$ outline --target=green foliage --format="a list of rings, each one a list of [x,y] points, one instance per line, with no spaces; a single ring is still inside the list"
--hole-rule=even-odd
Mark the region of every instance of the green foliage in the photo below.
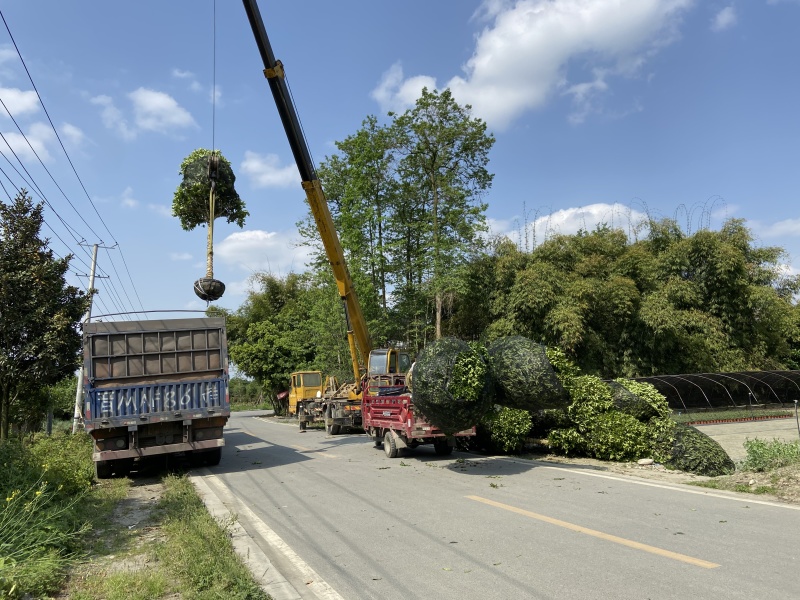
[[[622,378],[617,378],[614,383],[629,393],[618,396],[616,391],[620,388],[614,387],[614,399],[620,409],[641,421],[646,421],[654,417],[670,418],[671,410],[665,397],[651,383],[639,382]]]
[[[576,428],[564,428],[551,430],[546,438],[549,446],[553,451],[562,453],[566,456],[584,456],[589,455],[589,445],[586,437],[579,432]]]
[[[420,355],[414,368],[414,406],[431,423],[449,435],[473,426],[484,418],[492,408],[492,392],[485,351],[454,338],[443,338],[428,345]]]
[[[88,306],[88,296],[73,286],[67,285],[65,277],[72,256],[57,259],[49,248],[47,240],[39,237],[43,221],[43,203],[35,204],[23,189],[10,204],[0,204],[0,366],[0,440],[7,439],[13,410],[29,396],[36,394],[42,387],[54,384],[75,371],[82,341],[76,327]]]
[[[759,439],[748,439],[744,444],[747,454],[741,469],[758,472],[769,471],[791,465],[800,464],[800,441],[788,442],[777,439],[770,441]]]
[[[520,452],[531,429],[531,414],[525,410],[504,407],[500,407],[489,421],[489,427],[492,442],[505,452],[512,453]]]
[[[707,476],[715,476],[731,474],[735,471],[735,465],[721,446],[714,440],[705,434],[692,427],[676,424],[674,441],[670,459],[664,464],[671,468]]]
[[[218,151],[219,163],[218,175],[215,192],[215,211],[212,219],[209,202],[211,183],[208,177],[208,167],[211,151],[201,148],[195,150],[182,161],[179,173],[183,178],[174,195],[172,209],[172,214],[179,218],[181,227],[188,232],[199,225],[208,225],[213,219],[224,217],[228,223],[235,223],[242,228],[246,218],[249,214],[234,187],[235,177],[229,161]]]
[[[185,477],[168,476],[165,480],[165,492],[158,505],[166,514],[164,528],[167,534],[165,542],[157,547],[157,555],[173,576],[185,584],[181,587],[190,590],[199,598],[223,598],[237,600],[268,600],[268,596],[253,580],[247,568],[232,548],[228,531],[222,527],[209,515],[190,481]]]
[[[786,368],[800,363],[800,314],[793,300],[800,287],[800,278],[782,274],[782,249],[756,246],[743,221],[729,220],[717,231],[703,229],[691,235],[684,234],[674,221],[651,221],[632,225],[633,237],[605,225],[573,235],[554,235],[530,249],[516,249],[511,242],[495,243],[488,252],[476,258],[464,272],[464,284],[458,289],[453,306],[454,328],[491,339],[515,333],[565,351],[584,371],[606,378],[643,376],[658,373],[705,372]],[[636,238],[644,226],[649,232],[645,239]]]
[[[500,338],[491,343],[488,348],[492,373],[498,393],[496,402],[504,406],[530,410],[538,410],[566,405],[568,398],[567,394],[554,372],[543,347],[528,339],[521,336],[510,336]]]
[[[83,520],[83,503],[90,489],[93,475],[91,459],[91,441],[86,433],[73,436],[37,436],[29,445],[15,440],[0,443],[0,597],[21,598],[27,594],[33,597],[43,597],[57,590],[62,581],[67,567],[72,563],[80,549],[80,541],[88,526]]]
[[[594,457],[602,460],[621,461],[631,461],[647,456],[651,453],[646,425],[630,415],[615,411],[610,411],[596,416],[592,423],[584,428],[588,449]]]

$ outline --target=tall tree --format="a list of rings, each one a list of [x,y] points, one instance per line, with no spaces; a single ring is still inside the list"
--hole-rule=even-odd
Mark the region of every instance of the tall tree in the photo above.
[[[393,177],[394,161],[390,128],[379,125],[375,116],[368,116],[362,123],[361,129],[336,145],[340,153],[326,159],[320,167],[319,171],[343,247],[347,250],[351,272],[361,270],[369,275],[373,287],[378,290],[383,312],[387,310],[387,286],[386,225],[397,191],[397,180]]]
[[[0,440],[7,439],[10,431],[10,417],[15,404],[46,386],[55,384],[74,371],[78,365],[81,339],[77,326],[88,307],[89,296],[66,282],[65,276],[72,256],[57,259],[50,248],[48,240],[41,237],[40,233],[43,220],[43,207],[41,203],[34,204],[26,191],[22,190],[10,203],[0,205],[0,315]]]
[[[399,260],[415,260],[419,262],[419,271],[426,273],[425,279],[435,304],[435,334],[438,339],[442,333],[442,318],[446,296],[455,292],[456,280],[454,274],[458,266],[464,263],[478,242],[478,235],[485,230],[485,203],[481,202],[482,195],[490,188],[493,177],[487,170],[489,152],[494,142],[494,137],[486,132],[486,123],[471,116],[471,105],[459,106],[448,89],[441,92],[424,89],[414,107],[395,119],[393,129],[400,159],[398,169],[399,178],[410,188],[405,197],[417,196],[416,233],[421,243],[414,254],[407,248],[400,253]],[[406,234],[406,240],[416,236]]]

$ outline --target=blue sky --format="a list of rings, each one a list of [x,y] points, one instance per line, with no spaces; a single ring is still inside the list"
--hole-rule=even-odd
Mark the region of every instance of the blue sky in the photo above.
[[[630,230],[645,213],[678,218],[685,230],[718,226],[728,217],[745,218],[759,244],[785,247],[787,272],[800,273],[799,151],[800,49],[800,0],[489,0],[289,2],[260,1],[260,7],[276,56],[282,61],[315,162],[335,152],[334,143],[357,131],[365,117],[410,108],[422,87],[451,88],[458,102],[469,103],[497,138],[488,164],[496,179],[486,199],[492,231],[533,245],[555,232],[568,233],[603,222]],[[3,0],[0,10],[33,79],[31,83],[4,24],[0,29],[0,125],[0,181],[10,193],[23,186],[48,200],[45,234],[58,254],[76,253],[70,280],[86,287],[90,248],[77,242],[118,247],[100,250],[97,315],[122,311],[205,308],[192,292],[193,281],[205,274],[205,228],[185,233],[170,212],[181,161],[195,148],[216,146],[232,162],[239,192],[251,214],[243,230],[218,220],[215,225],[215,276],[229,287],[220,305],[238,308],[254,272],[267,271],[280,275],[303,270],[306,258],[294,225],[306,213],[299,178],[270,93],[242,4],[233,0],[185,0],[125,2],[90,0]]]

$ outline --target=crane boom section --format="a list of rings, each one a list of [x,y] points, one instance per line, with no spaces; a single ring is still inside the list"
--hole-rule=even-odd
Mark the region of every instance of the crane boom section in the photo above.
[[[344,305],[349,336],[351,332],[365,361],[372,349],[372,345],[365,321],[346,263],[344,255],[323,190],[316,171],[285,81],[282,63],[275,59],[256,0],[242,0],[264,65],[264,73],[267,79],[301,177],[303,186],[321,239],[336,280],[339,293]],[[356,383],[359,383],[358,361],[350,343]]]

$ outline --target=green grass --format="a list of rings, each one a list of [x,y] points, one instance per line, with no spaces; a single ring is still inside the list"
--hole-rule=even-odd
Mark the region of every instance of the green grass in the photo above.
[[[62,433],[50,437],[38,435],[25,441],[14,439],[0,444],[0,598],[41,597],[59,589],[69,568],[84,552],[83,539],[102,515],[103,500],[94,497],[92,489],[91,441],[86,434],[68,435]]]
[[[751,419],[757,417],[788,417],[794,414],[793,410],[785,409],[765,409],[758,408],[749,410],[736,409],[712,411],[684,412],[674,412],[672,415],[673,420],[683,424],[695,422],[702,422],[722,420]]]
[[[800,441],[788,442],[776,439],[769,441],[758,439],[747,440],[744,445],[748,455],[741,465],[743,470],[759,472],[772,471],[779,468],[791,465],[800,464]]]
[[[157,545],[155,554],[169,573],[180,581],[182,597],[189,599],[221,598],[247,600],[267,599],[268,597],[254,581],[250,573],[233,550],[226,528],[222,526],[210,516],[191,483],[186,477],[168,476],[165,480],[166,490],[159,505],[164,514],[165,541]]]
[[[231,402],[230,406],[231,412],[237,412],[255,410],[272,410],[272,406],[267,402],[254,403],[240,402]]]

